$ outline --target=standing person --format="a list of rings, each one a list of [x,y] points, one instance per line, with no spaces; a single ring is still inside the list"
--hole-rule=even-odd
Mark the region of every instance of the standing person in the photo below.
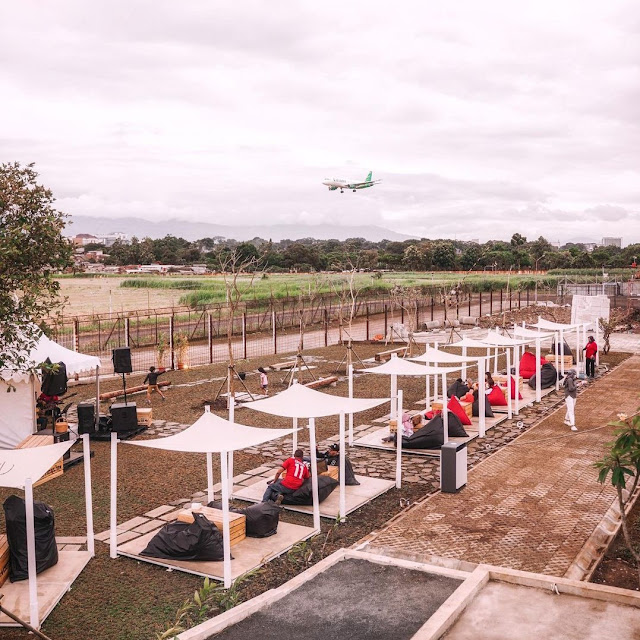
[[[260,374],[260,381],[261,389],[264,394],[264,395],[268,395],[268,377],[266,372],[263,367],[258,367],[258,371]]]
[[[157,391],[163,400],[167,399],[160,389],[157,382],[159,376],[167,372],[163,368],[163,370],[156,371],[156,367],[151,366],[148,373],[143,382],[144,385],[148,383],[147,390],[147,402],[151,405],[151,395],[152,391]]]
[[[304,480],[310,476],[309,470],[303,460],[303,449],[297,449],[294,453],[294,457],[286,459],[277,470],[274,479],[267,482],[268,486],[263,496],[262,502],[273,500],[277,501],[279,495],[289,495],[293,493],[302,486]],[[280,481],[280,475],[286,470],[286,477]]]
[[[574,369],[570,369],[567,373],[563,383],[565,395],[566,413],[564,423],[570,427],[573,432],[578,430],[575,424],[575,409],[577,393],[576,372]]]
[[[587,377],[594,378],[595,376],[595,370],[596,356],[598,349],[597,345],[593,336],[589,336],[587,344],[583,349],[585,352],[586,374]]]

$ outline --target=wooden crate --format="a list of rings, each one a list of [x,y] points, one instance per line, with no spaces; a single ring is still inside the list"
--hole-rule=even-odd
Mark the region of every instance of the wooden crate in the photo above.
[[[339,479],[339,468],[340,467],[336,466],[329,465],[327,469],[328,470],[318,475],[321,475],[328,476],[337,480]]]
[[[233,546],[246,538],[246,518],[244,514],[229,512],[229,521],[231,544]],[[222,510],[204,506],[196,512],[202,514],[222,532]],[[186,509],[179,512],[177,520],[182,522],[191,523],[195,520],[191,509]]]
[[[144,408],[136,407],[137,419],[137,423],[140,425],[145,425],[150,428],[152,425],[153,416],[152,412],[152,408]]]
[[[9,576],[9,549],[7,536],[3,534],[0,537],[0,587],[6,582]]]
[[[558,356],[556,365],[556,357],[554,353],[550,353],[545,355],[545,359],[556,367],[557,370],[561,370],[563,360],[564,362],[564,367],[565,371],[569,369],[573,368],[573,356],[569,355],[565,356]]]
[[[472,403],[459,400],[460,404],[469,418],[472,418]],[[434,401],[431,405],[431,411],[435,413],[437,411],[442,411],[442,406],[443,406],[441,401]]]
[[[493,377],[495,382],[502,387],[507,387],[509,377],[505,375],[495,375]],[[520,376],[518,376],[518,381],[517,388],[521,393],[523,389],[523,378]],[[512,375],[511,378],[515,378],[515,375]]]
[[[29,448],[49,445],[54,444],[54,437],[51,435],[41,435],[35,434],[28,437],[19,444],[16,448]],[[64,469],[63,458],[61,458],[32,486],[36,487],[52,479],[63,475]]]

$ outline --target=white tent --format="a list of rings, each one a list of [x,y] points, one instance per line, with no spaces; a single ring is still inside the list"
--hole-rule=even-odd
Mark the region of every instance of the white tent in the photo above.
[[[423,362],[429,365],[446,364],[455,364],[457,363],[462,365],[462,377],[466,379],[466,368],[469,363],[476,363],[478,371],[478,380],[484,379],[484,373],[486,365],[486,356],[466,356],[466,347],[463,347],[463,355],[457,355],[427,346],[425,353],[416,357],[410,358],[410,360],[418,362]],[[486,431],[486,424],[485,405],[486,399],[482,394],[478,394],[479,433],[482,438]],[[427,378],[427,404],[429,404],[429,384]],[[434,390],[434,399],[437,394],[437,384]]]
[[[95,369],[97,382],[100,361],[97,357],[78,353],[63,347],[42,334],[28,356],[24,369],[15,371],[6,369],[0,372],[0,449],[13,449],[36,430],[36,399],[39,389],[39,382],[32,369],[48,358],[54,363],[64,362],[68,376]],[[98,403],[99,389],[96,391],[96,403]],[[96,407],[96,418],[99,413]]]
[[[531,326],[541,330],[552,331],[559,335],[559,339],[555,340],[556,348],[556,358],[559,354],[559,344],[564,344],[564,337],[565,333],[575,332],[576,336],[575,351],[576,365],[579,366],[580,362],[580,355],[582,350],[582,346],[586,341],[586,331],[590,323],[580,323],[574,324],[558,323],[546,320],[538,316],[538,322],[531,325]],[[560,372],[564,375],[565,371],[564,360],[561,360]],[[596,323],[597,338],[599,338],[599,332],[598,323]]]
[[[213,499],[212,453],[220,453],[221,466],[224,561],[224,588],[231,587],[231,564],[229,514],[229,503],[230,493],[228,467],[228,455],[233,451],[255,446],[292,434],[292,429],[268,429],[252,427],[230,422],[210,412],[209,407],[205,407],[205,412],[192,426],[177,434],[164,438],[135,441],[124,441],[124,444],[173,451],[206,454],[207,460],[208,492],[208,501]],[[117,434],[112,432],[111,445],[111,500],[110,523],[110,558],[117,558]],[[315,509],[318,501],[317,482],[313,498]]]
[[[538,330],[534,330],[528,329],[523,326],[514,325],[513,331],[515,337],[527,341],[528,343],[535,342],[536,348],[536,402],[540,402],[542,397],[541,392],[540,362],[541,356],[541,340],[552,338],[557,334]],[[559,385],[556,381],[556,387]]]
[[[292,418],[296,429],[298,419],[308,419],[310,441],[311,459],[315,458],[316,445],[315,424],[315,418],[339,415],[340,465],[339,469],[340,495],[340,517],[344,519],[346,512],[344,460],[346,455],[345,436],[345,416],[370,409],[385,403],[387,399],[352,398],[332,395],[320,392],[299,384],[293,384],[288,389],[268,398],[246,403],[243,406],[268,414]],[[320,515],[317,500],[317,476],[314,463],[312,466],[312,482],[314,494],[314,528],[320,528]],[[294,439],[293,450],[297,447],[294,433]]]
[[[27,535],[28,576],[30,624],[36,629],[40,626],[36,569],[33,486],[64,454],[74,443],[68,441],[40,447],[0,451],[0,486],[9,488],[25,490],[25,508]],[[93,557],[94,551],[89,437],[86,433],[83,437],[84,452],[85,488],[85,500],[87,523],[87,546],[90,556]]]

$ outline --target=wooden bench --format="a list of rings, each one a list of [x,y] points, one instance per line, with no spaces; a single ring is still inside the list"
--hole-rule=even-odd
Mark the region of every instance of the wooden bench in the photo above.
[[[564,367],[565,371],[569,369],[573,368],[573,355],[567,355],[565,356],[559,355],[556,361],[555,353],[551,353],[544,355],[545,359],[556,367],[556,369],[560,371],[562,366],[562,362],[564,361]]]
[[[147,427],[151,427],[152,425],[153,416],[152,412],[152,408],[148,408],[136,407],[137,419],[138,424],[146,425]]]
[[[278,371],[286,370],[291,369],[295,367],[297,362],[295,359],[291,361],[287,361],[274,364],[269,367],[271,370]]]
[[[313,389],[321,388],[327,386],[333,385],[337,383],[339,379],[337,376],[329,376],[329,377],[318,379],[305,384],[306,387]]]
[[[229,511],[229,523],[231,546],[234,546],[246,538],[246,518],[244,514]],[[222,520],[222,510],[204,506],[195,513],[202,514],[206,519],[217,527],[222,532],[223,527]],[[178,512],[177,520],[186,523],[194,523],[193,511],[189,508]]]
[[[388,350],[377,353],[374,357],[376,362],[385,362],[391,359],[392,354],[397,354],[403,357],[406,355],[408,347],[404,346],[399,348],[393,349]]]
[[[321,473],[318,475],[328,476],[336,480],[340,479],[339,478],[339,468],[338,466],[328,465],[327,470],[327,471]]]
[[[16,448],[21,449],[26,448],[30,448],[54,444],[54,439],[53,435],[41,435],[35,434],[28,437],[19,444]],[[63,458],[61,458],[32,486],[36,487],[52,479],[63,475],[64,467]]]
[[[459,402],[462,407],[467,415],[471,419],[472,417],[472,407],[473,403],[469,402],[463,401],[459,399]],[[431,411],[435,412],[438,411],[442,411],[442,401],[434,401],[431,405]]]
[[[494,375],[493,377],[495,382],[502,387],[506,388],[509,383],[508,382],[509,377],[514,378],[515,380],[515,375],[510,376],[502,375]],[[517,387],[521,393],[523,389],[523,378],[519,375]]]

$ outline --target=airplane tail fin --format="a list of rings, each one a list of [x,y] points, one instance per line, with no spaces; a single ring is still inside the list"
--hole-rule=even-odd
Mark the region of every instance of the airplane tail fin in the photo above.
[[[372,179],[372,172],[371,170],[368,174],[366,179],[365,182],[370,182]]]

